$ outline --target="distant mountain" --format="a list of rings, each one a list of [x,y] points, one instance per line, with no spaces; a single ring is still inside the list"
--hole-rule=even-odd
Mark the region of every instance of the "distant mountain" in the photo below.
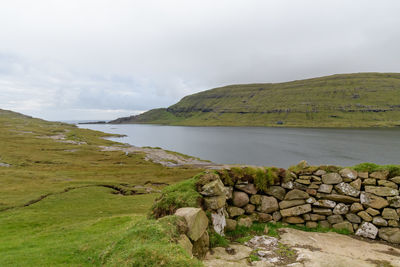
[[[200,126],[276,126],[299,127],[387,127],[400,126],[400,73],[358,73],[356,74],[342,74],[310,79],[281,83],[231,85],[213,89],[187,96],[176,104],[166,108],[154,109],[139,115],[116,119],[109,122],[115,124],[126,123]]]

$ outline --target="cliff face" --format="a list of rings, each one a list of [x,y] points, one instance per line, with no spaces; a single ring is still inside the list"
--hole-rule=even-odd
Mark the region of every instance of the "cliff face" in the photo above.
[[[400,74],[384,73],[360,73],[358,74],[344,74],[284,83],[264,84],[232,85],[214,89],[187,96],[176,104],[164,109],[154,109],[139,115],[114,120],[110,123],[147,123],[177,125],[212,126],[270,126],[315,127],[351,127],[400,126]]]

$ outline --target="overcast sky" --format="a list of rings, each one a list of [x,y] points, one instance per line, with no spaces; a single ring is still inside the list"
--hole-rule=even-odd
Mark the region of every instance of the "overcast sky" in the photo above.
[[[0,107],[51,120],[112,119],[159,107],[166,107],[178,101],[185,95],[228,84],[285,81],[339,73],[375,71],[380,72],[400,72],[400,0],[377,0],[373,1],[363,0],[313,0],[240,1],[230,0],[162,0],[158,1],[90,0],[1,0],[0,8]]]

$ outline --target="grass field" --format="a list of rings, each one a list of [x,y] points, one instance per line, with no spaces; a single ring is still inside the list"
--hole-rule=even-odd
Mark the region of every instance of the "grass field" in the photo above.
[[[173,125],[212,126],[266,126],[289,127],[391,127],[400,126],[400,74],[394,73],[359,73],[357,74],[345,74],[283,83],[269,84],[254,84],[232,85],[213,89],[184,97],[180,102],[167,108],[154,109],[140,115],[117,119],[111,123],[147,123]]]
[[[189,257],[179,246],[172,242],[174,231],[169,221],[160,222],[146,218],[154,199],[160,194],[156,193],[137,195],[123,195],[113,188],[131,188],[135,185],[142,185],[147,181],[167,183],[173,183],[192,177],[200,169],[182,168],[168,168],[144,160],[141,154],[125,154],[121,152],[101,152],[98,146],[115,144],[102,138],[108,134],[89,130],[79,129],[72,125],[50,122],[31,118],[11,112],[0,110],[0,162],[10,164],[10,167],[0,167],[0,266],[101,266],[147,266],[151,265],[186,266],[198,265],[198,261]],[[65,140],[54,140],[49,136],[65,135]],[[87,143],[79,145],[70,141]]]

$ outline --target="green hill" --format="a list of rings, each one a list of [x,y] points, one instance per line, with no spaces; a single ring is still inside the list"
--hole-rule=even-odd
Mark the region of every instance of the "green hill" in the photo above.
[[[356,74],[343,74],[282,83],[231,85],[213,89],[187,96],[176,104],[166,108],[154,109],[139,115],[116,119],[109,123],[135,123],[202,126],[275,126],[298,127],[389,127],[400,126],[400,73],[358,73]]]

